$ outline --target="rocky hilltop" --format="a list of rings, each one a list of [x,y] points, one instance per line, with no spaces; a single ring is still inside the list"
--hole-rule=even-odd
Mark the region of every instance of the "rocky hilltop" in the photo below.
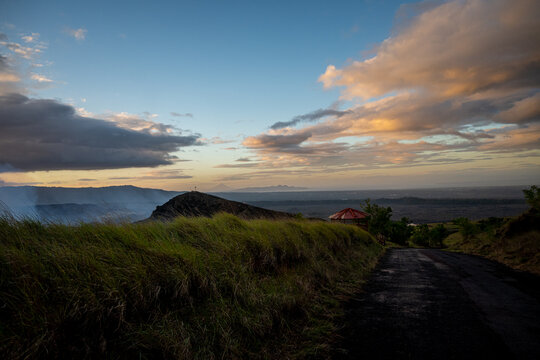
[[[155,209],[147,220],[154,220],[167,221],[179,216],[192,217],[202,216],[209,217],[221,212],[229,213],[245,219],[282,219],[291,218],[294,216],[288,213],[270,210],[254,206],[239,202],[227,200],[219,197],[195,191],[191,191],[177,196]]]

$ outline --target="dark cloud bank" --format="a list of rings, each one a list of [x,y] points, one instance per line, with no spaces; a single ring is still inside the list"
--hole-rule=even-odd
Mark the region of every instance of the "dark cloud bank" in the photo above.
[[[73,107],[53,100],[45,99],[32,99],[19,94],[0,95],[0,169],[14,169],[26,171],[67,169],[72,170],[108,169],[134,167],[152,167],[174,163],[177,159],[172,153],[185,146],[197,145],[200,135],[196,134],[188,136],[157,134],[141,131],[136,131],[118,127],[114,122],[79,116]]]
[[[303,122],[313,122],[318,120],[324,117],[330,116],[334,116],[338,118],[351,112],[349,111],[342,111],[331,109],[319,109],[317,110],[306,114],[295,116],[292,120],[284,122],[277,122],[273,124],[270,128],[274,130],[296,125]]]

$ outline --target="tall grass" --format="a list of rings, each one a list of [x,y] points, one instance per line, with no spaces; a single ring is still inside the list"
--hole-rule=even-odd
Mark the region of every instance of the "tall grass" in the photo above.
[[[357,227],[308,221],[244,221],[225,213],[211,218],[179,218],[172,223],[55,225],[26,220],[0,219],[0,353],[6,358],[160,358],[178,359],[326,357],[335,327],[333,319],[341,313],[338,299],[355,291],[383,250],[368,234]]]
[[[466,238],[460,233],[455,233],[446,238],[444,242],[449,250],[463,252],[481,256],[494,260],[516,269],[540,275],[540,232],[534,230],[511,236],[512,237],[502,238],[487,232],[482,232],[470,238]]]
[[[464,218],[460,222],[460,231],[453,234],[445,239],[445,245],[451,250],[464,252],[482,256],[502,263],[516,269],[526,271],[540,275],[540,215],[536,210],[532,209],[517,217],[508,219],[496,218],[490,218],[473,223]]]

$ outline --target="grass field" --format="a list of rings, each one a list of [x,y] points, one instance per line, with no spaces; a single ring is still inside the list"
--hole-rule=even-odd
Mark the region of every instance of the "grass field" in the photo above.
[[[212,218],[179,218],[172,223],[58,225],[6,218],[0,219],[0,352],[7,358],[34,358],[41,357],[64,358],[201,358],[282,358],[327,357],[335,334],[335,319],[342,314],[340,301],[356,291],[384,250],[371,236],[357,227],[308,221],[244,221],[230,215],[221,214]]]

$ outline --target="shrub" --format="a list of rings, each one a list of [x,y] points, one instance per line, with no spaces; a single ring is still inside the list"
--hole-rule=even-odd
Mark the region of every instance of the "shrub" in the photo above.
[[[414,227],[413,233],[411,237],[411,241],[415,244],[419,246],[425,246],[425,247],[429,246],[429,229],[428,225],[424,224]]]
[[[459,227],[459,231],[462,235],[465,240],[468,240],[472,238],[477,234],[478,234],[480,230],[479,229],[474,223],[470,222],[468,218],[462,217],[459,218],[455,219],[454,218],[453,223]]]
[[[448,231],[444,225],[442,224],[438,224],[429,231],[429,246],[432,247],[442,247],[443,245],[443,241],[448,235]]]
[[[392,211],[391,207],[383,207],[373,203],[372,204],[370,199],[367,199],[361,207],[363,211],[370,215],[368,221],[368,230],[370,233],[375,235],[380,234],[387,236],[389,235],[390,219],[392,215]]]
[[[540,188],[534,185],[528,189],[524,189],[523,192],[525,196],[526,201],[531,207],[537,211],[540,211]]]
[[[402,245],[407,245],[407,243],[413,233],[413,228],[409,224],[410,222],[408,218],[404,217],[399,221],[393,221],[389,223],[388,230],[388,236],[391,241],[397,244]]]
[[[428,247],[434,247],[439,248],[443,246],[443,241],[448,235],[448,231],[443,224],[439,224],[434,227],[430,229],[428,225],[423,224],[415,227],[412,235],[410,239],[412,243],[419,246]]]

